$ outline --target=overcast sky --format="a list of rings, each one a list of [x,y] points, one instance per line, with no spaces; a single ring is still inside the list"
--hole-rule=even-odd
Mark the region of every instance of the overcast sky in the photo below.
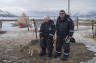
[[[50,11],[54,10],[52,11],[56,10],[65,9],[67,12],[67,4],[68,6],[67,1],[69,0],[0,0],[0,9],[2,9],[8,11],[9,11],[15,14],[19,14],[23,12],[34,11],[38,11],[36,10],[41,11],[49,11],[52,10]],[[71,0],[71,12],[75,11],[78,12],[84,12],[92,10],[95,11],[96,9],[95,5],[96,7],[96,0]]]

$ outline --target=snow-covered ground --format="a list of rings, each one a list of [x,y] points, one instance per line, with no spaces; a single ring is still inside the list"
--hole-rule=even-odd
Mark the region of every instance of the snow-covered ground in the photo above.
[[[13,24],[15,24],[15,21],[7,21],[3,22],[2,26],[2,30],[7,31],[17,31],[24,30],[28,30],[27,26],[26,28],[20,28],[19,26],[15,26],[14,28]],[[91,29],[93,27],[91,26],[78,26],[79,30]],[[40,27],[40,24],[42,23],[38,22],[37,23],[37,27]],[[34,29],[34,25],[32,25],[32,29]],[[77,28],[77,26],[75,26],[75,31]],[[38,29],[39,31],[39,28]]]
[[[88,50],[95,52],[96,52],[96,40],[94,40],[90,38],[86,38],[86,35],[89,34],[90,34],[91,30],[85,30],[87,31],[84,30],[82,31],[76,31],[74,35],[74,36],[77,41],[85,44]]]
[[[11,25],[16,23],[13,21],[14,22],[10,21],[11,22],[6,21],[4,22],[3,22],[2,26],[2,30],[7,31],[15,31],[24,30],[28,30],[28,28],[19,28],[19,26],[14,27]]]
[[[35,37],[35,33],[34,33],[30,31],[29,32],[27,27],[25,28],[20,28],[19,26],[15,26],[14,28],[13,24],[15,24],[15,21],[11,22],[13,21],[8,21],[10,22],[6,21],[4,23],[3,21],[2,28],[1,30],[6,31],[8,31],[6,33],[2,35],[3,34],[0,34],[0,38],[15,38],[22,37],[26,36],[34,38]],[[33,27],[31,28],[30,29],[30,30],[34,30],[34,27]],[[25,33],[26,32],[28,33]]]
[[[83,30],[81,30],[80,32],[80,30],[75,32],[74,36],[77,42],[84,43],[86,46],[88,50],[95,52],[95,56],[96,54],[96,40],[94,40],[90,38],[86,38],[86,36],[92,34],[92,30],[89,28],[90,29],[85,30],[87,29]],[[86,62],[80,62],[83,63],[96,63],[96,57],[93,58],[93,59]],[[81,27],[84,29],[84,27],[82,25]]]

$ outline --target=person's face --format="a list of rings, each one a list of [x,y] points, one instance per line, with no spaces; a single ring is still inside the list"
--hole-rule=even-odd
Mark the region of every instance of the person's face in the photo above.
[[[59,15],[62,19],[63,18],[65,17],[65,13],[64,12],[60,12]]]
[[[47,18],[44,18],[44,21],[47,22],[49,21],[49,18],[45,17]]]

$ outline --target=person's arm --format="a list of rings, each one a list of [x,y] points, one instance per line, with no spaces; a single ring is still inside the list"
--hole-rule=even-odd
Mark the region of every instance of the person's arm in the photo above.
[[[55,28],[56,30],[55,25],[53,21],[51,24],[51,30],[49,35],[52,36],[54,36],[55,32]]]
[[[56,36],[58,34],[59,28],[59,16],[56,22]]]
[[[39,36],[40,38],[43,37],[43,22],[40,27],[40,31],[38,32],[40,32]]]
[[[74,24],[72,19],[70,18],[67,19],[69,23],[69,33],[64,40],[68,42],[69,42],[69,39],[72,38],[72,37],[74,33]]]
[[[69,36],[71,36],[72,38],[74,31],[74,23],[72,19],[70,18],[69,17],[70,22],[69,20]]]

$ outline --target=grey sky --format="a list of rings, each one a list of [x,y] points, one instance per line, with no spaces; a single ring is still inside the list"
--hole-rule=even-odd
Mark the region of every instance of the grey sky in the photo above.
[[[48,10],[46,11],[50,10],[48,11],[53,10],[58,10],[63,9],[67,10],[67,1],[69,0],[0,0],[0,9],[1,9],[12,12],[12,13],[16,14],[20,14],[22,12],[35,11],[36,10],[41,11],[45,11]],[[71,12],[75,11],[78,12],[84,12],[88,11],[93,10],[95,11],[96,9],[95,5],[96,7],[96,0],[71,0]]]

